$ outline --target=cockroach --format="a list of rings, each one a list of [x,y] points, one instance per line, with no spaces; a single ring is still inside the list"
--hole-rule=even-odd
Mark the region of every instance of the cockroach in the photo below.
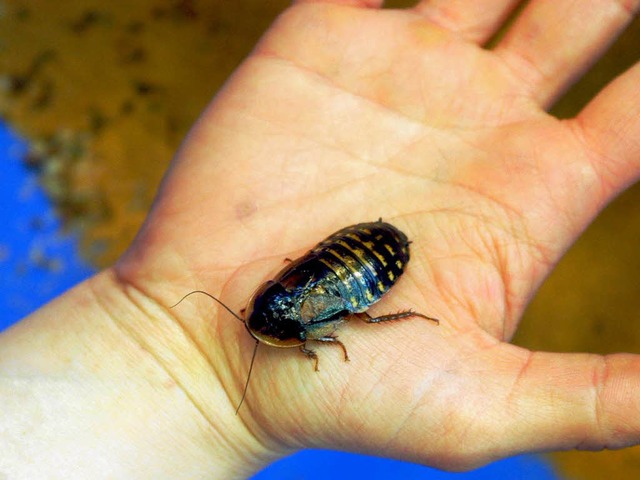
[[[377,323],[413,317],[421,317],[439,324],[439,320],[411,310],[374,317],[369,316],[366,312],[369,307],[380,299],[397,281],[403,273],[410,258],[409,249],[410,242],[405,234],[391,224],[378,220],[377,222],[361,223],[341,229],[328,237],[303,256],[288,263],[274,278],[261,285],[253,295],[244,313],[244,318],[234,312],[217,298],[203,291],[190,292],[179,303],[192,293],[203,293],[217,302],[244,324],[249,333],[256,341],[243,394],[236,410],[236,415],[245,398],[259,343],[274,347],[285,348],[298,347],[302,353],[314,362],[314,370],[318,371],[318,355],[306,346],[311,341],[337,344],[343,350],[345,362],[349,360],[347,349],[335,334],[339,326],[353,315],[368,323]]]

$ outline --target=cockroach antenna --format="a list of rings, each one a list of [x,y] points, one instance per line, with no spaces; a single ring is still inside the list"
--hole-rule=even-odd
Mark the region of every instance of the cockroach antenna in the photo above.
[[[170,307],[171,309],[175,307],[188,297],[193,294],[197,293],[204,294],[218,303],[223,307],[231,314],[236,318],[243,323],[245,323],[244,319],[243,319],[232,310],[220,300],[208,293],[204,291],[200,290],[196,290],[189,293],[184,296],[175,304]]]
[[[236,318],[245,324],[245,321],[238,315],[220,300],[207,292],[201,290],[197,290],[189,293],[184,296],[175,304],[169,308],[173,308],[180,304],[184,300],[191,295],[197,293],[204,294],[218,303],[223,307]],[[243,403],[248,389],[249,383],[255,360],[259,343],[257,340],[253,353],[252,357],[246,382],[244,388],[242,396],[238,406],[235,411],[236,416],[237,415],[241,406]]]
[[[258,347],[260,342],[257,339],[256,342],[252,357],[248,374],[247,378],[241,399],[235,412],[236,416],[238,413],[240,408],[244,401],[247,392],[252,371],[257,352]]]

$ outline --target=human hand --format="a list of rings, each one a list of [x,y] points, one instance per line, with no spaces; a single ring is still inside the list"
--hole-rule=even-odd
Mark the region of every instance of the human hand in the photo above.
[[[177,158],[142,235],[119,266],[120,277],[167,306],[191,289],[206,288],[238,311],[244,306],[253,289],[281,266],[282,258],[297,256],[337,228],[381,217],[404,230],[413,242],[411,266],[394,291],[373,309],[374,314],[412,308],[442,319],[439,329],[418,320],[377,327],[351,324],[340,332],[353,361],[345,366],[339,353],[321,347],[321,372],[317,375],[299,353],[261,349],[241,419],[271,448],[327,447],[370,452],[453,469],[466,468],[514,453],[554,449],[619,447],[636,443],[640,427],[634,395],[640,384],[634,377],[640,366],[638,357],[555,354],[527,351],[509,344],[525,306],[558,259],[603,206],[638,175],[640,122],[637,98],[640,72],[637,66],[613,82],[574,119],[559,122],[544,110],[591,63],[629,19],[638,2],[593,6],[587,23],[581,17],[587,7],[571,2],[533,1],[492,51],[479,46],[493,34],[514,2],[496,1],[481,4],[424,1],[411,11],[379,11],[379,2],[302,2],[283,15],[200,120]],[[217,306],[198,300],[196,310],[184,306],[172,311],[179,323],[194,336],[211,364],[229,366],[218,386],[228,393],[229,406],[215,413],[231,419],[245,379],[252,341],[240,324]]]
[[[508,344],[528,301],[558,259],[606,203],[637,177],[640,164],[640,69],[637,65],[612,83],[574,119],[559,122],[544,110],[602,51],[638,7],[638,2],[533,1],[492,51],[481,48],[516,2],[422,2],[412,10],[384,11],[376,1],[298,1],[277,22],[200,119],[177,156],[142,233],[114,270],[129,296],[149,313],[123,326],[175,378],[194,408],[193,415],[206,418],[212,441],[208,451],[214,459],[218,440],[256,468],[267,459],[298,447],[322,447],[376,453],[458,471],[512,454],[553,449],[622,447],[639,442],[638,402],[640,358],[629,355],[602,356],[532,352]],[[239,312],[255,288],[281,267],[284,257],[295,258],[337,228],[380,217],[398,227],[412,239],[412,259],[400,283],[370,313],[380,314],[411,308],[442,320],[439,327],[418,319],[378,326],[352,323],[339,331],[353,361],[346,365],[337,350],[319,347],[321,371],[317,374],[298,351],[260,349],[246,401],[237,417],[232,414],[242,392],[253,343],[242,325],[213,303],[192,299],[171,310],[167,308],[190,290],[205,289]],[[158,331],[158,324],[177,326]]]

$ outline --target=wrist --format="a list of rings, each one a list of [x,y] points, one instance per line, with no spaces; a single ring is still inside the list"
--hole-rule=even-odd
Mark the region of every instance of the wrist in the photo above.
[[[266,464],[275,454],[263,446],[234,412],[221,379],[228,375],[224,365],[211,363],[212,358],[199,348],[198,341],[163,307],[128,284],[124,283],[109,269],[84,282],[0,336],[0,393],[7,408],[1,418],[5,441],[12,446],[11,451],[24,452],[3,461],[3,469],[20,477],[20,472],[50,469],[62,478],[140,477],[165,478],[186,477],[242,478]]]

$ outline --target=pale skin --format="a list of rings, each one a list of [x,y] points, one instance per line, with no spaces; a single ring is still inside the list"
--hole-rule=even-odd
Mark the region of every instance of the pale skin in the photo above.
[[[533,352],[509,344],[528,301],[561,256],[606,203],[639,177],[640,161],[640,65],[636,65],[607,86],[575,118],[559,122],[544,111],[601,54],[637,11],[639,1],[533,0],[493,50],[482,48],[517,2],[511,0],[461,1],[430,0],[404,11],[383,11],[376,0],[297,1],[277,22],[204,113],[178,153],[140,235],[120,262],[64,295],[0,336],[0,473],[10,478],[243,478],[297,448],[318,447],[371,453],[453,470],[469,469],[512,454],[563,449],[623,448],[640,442],[640,357],[630,354],[600,355]],[[347,364],[336,345],[313,345],[319,356],[319,373],[298,349],[260,348],[246,400],[237,416],[233,413],[241,396],[254,343],[240,322],[205,296],[192,296],[173,309],[168,308],[192,289],[207,290],[239,313],[256,287],[280,269],[285,258],[296,258],[338,228],[381,217],[404,231],[412,241],[412,261],[393,291],[368,312],[374,316],[410,308],[440,319],[440,326],[419,317],[375,326],[352,320],[337,331],[352,360]]]

